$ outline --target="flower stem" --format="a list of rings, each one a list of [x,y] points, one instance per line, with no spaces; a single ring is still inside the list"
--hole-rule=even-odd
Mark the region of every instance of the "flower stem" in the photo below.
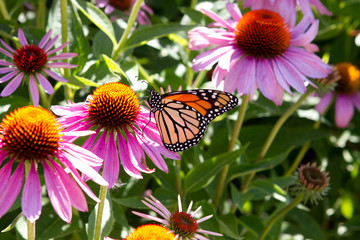
[[[181,177],[180,172],[181,174],[181,160],[177,160],[176,162],[175,160],[175,171],[176,183],[177,193],[182,196],[184,194],[182,194]]]
[[[9,15],[5,4],[5,0],[0,0],[0,11],[5,20],[10,20],[10,16]]]
[[[101,227],[103,212],[106,195],[107,191],[107,187],[105,186],[101,186],[100,189],[100,201],[98,206],[98,210],[96,218],[95,232],[94,236],[94,240],[100,240],[101,234]]]
[[[143,0],[137,0],[135,4],[132,9],[127,25],[127,27],[124,32],[120,40],[115,48],[113,56],[113,60],[117,60],[120,56],[123,50],[124,49],[122,49],[129,35],[134,23],[141,6]]]
[[[27,222],[27,234],[28,240],[34,240],[35,238],[35,223],[37,222],[31,223],[28,219]],[[29,173],[31,166],[31,161],[27,161],[29,160],[25,161],[25,179],[26,179]]]
[[[38,1],[37,16],[37,28],[41,29],[45,29],[45,25],[46,9],[46,0],[40,0]]]
[[[309,88],[306,93],[303,94],[294,105],[291,106],[278,120],[275,124],[270,133],[264,145],[255,162],[257,162],[261,161],[266,154],[273,141],[280,129],[286,121],[305,100],[313,91],[313,88]],[[247,176],[247,177],[243,183],[241,192],[246,192],[249,185],[252,179],[255,175],[254,171]]]
[[[233,133],[228,146],[227,152],[231,152],[235,146],[237,140],[242,126],[246,111],[249,101],[250,96],[248,95],[243,95],[242,98],[242,102],[238,112],[238,118],[236,122],[235,123]],[[219,181],[217,186],[215,195],[213,200],[213,204],[214,208],[216,208],[219,202],[221,196],[223,192],[225,185],[226,177],[229,169],[229,165],[226,165],[222,170],[219,177]]]
[[[192,85],[193,88],[198,88],[204,79],[207,73],[207,71],[205,70],[201,71],[200,71],[195,80],[193,84]]]
[[[61,19],[61,25],[62,39],[62,43],[66,43],[68,40],[68,19],[67,4],[67,0],[62,0],[60,1]],[[73,91],[69,85],[68,84],[64,84],[64,90],[65,100],[68,100],[73,101],[74,95]],[[69,78],[70,76],[70,69],[65,68],[63,69],[64,73],[64,78]],[[63,53],[68,52],[68,46],[63,47]],[[68,59],[64,59],[64,62],[68,63],[69,61]]]
[[[310,147],[311,143],[311,141],[307,141],[302,147],[294,161],[291,166],[288,170],[284,175],[284,176],[288,176],[292,175],[292,174],[296,169],[299,165],[301,161]],[[321,122],[319,119],[314,125],[314,130],[318,129],[320,127],[321,123]]]
[[[276,223],[279,218],[283,216],[293,208],[299,204],[303,199],[303,194],[299,194],[290,204],[286,206],[276,214],[272,217],[266,226],[263,230],[258,239],[258,240],[262,240],[265,239],[265,238],[270,230],[271,230],[272,226]]]

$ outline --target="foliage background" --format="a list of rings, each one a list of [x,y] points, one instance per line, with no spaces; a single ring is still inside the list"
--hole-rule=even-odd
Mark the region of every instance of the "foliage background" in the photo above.
[[[177,194],[180,190],[187,206],[192,199],[196,207],[202,205],[202,215],[215,214],[213,218],[200,225],[204,229],[223,233],[224,237],[210,237],[210,239],[255,239],[271,216],[285,205],[289,198],[285,188],[294,180],[283,176],[304,143],[311,141],[311,146],[301,163],[316,162],[330,173],[331,188],[324,200],[317,205],[307,204],[299,206],[291,211],[273,227],[267,239],[355,239],[360,233],[360,189],[359,158],[360,114],[356,111],[353,120],[347,129],[338,129],[334,124],[334,108],[330,109],[318,130],[314,130],[313,125],[320,118],[312,108],[319,100],[314,97],[309,98],[281,129],[263,162],[255,165],[254,161],[274,123],[299,96],[286,95],[283,106],[278,106],[258,94],[249,105],[237,145],[238,150],[224,155],[236,116],[236,109],[218,118],[209,125],[206,135],[200,144],[182,153],[180,173],[174,160],[167,160],[169,175],[158,170],[152,175],[144,175],[142,180],[131,179],[121,170],[119,186],[110,190],[104,216],[108,220],[103,229],[104,234],[114,238],[124,237],[132,228],[147,222],[132,214],[131,210],[146,210],[145,206],[140,202],[145,191],[149,190],[169,208],[175,210]],[[204,26],[212,21],[190,6],[196,1],[182,0],[153,0],[145,2],[154,10],[154,15],[150,17],[153,26],[136,26],[125,45],[125,49],[116,61],[110,60],[114,47],[106,31],[114,28],[114,38],[118,42],[127,23],[121,19],[111,23],[102,10],[86,9],[87,3],[82,0],[70,0],[68,4],[68,14],[70,50],[80,55],[70,61],[79,66],[73,71],[69,83],[73,90],[75,102],[84,101],[96,86],[107,82],[120,81],[133,87],[141,97],[148,96],[148,89],[171,86],[174,91],[180,86],[184,89],[191,88],[214,88],[207,75],[200,81],[196,81],[198,74],[191,71],[191,60],[199,53],[187,50],[187,31],[196,26]],[[332,17],[316,15],[320,20],[320,30],[315,40],[320,49],[319,56],[330,63],[348,61],[359,66],[359,48],[355,41],[360,29],[360,0],[321,0],[332,13]],[[47,30],[53,29],[52,36],[61,35],[60,1],[46,1],[45,29],[37,27],[37,13],[25,7],[23,0],[5,0],[11,20],[0,19],[0,37],[8,42],[10,37],[15,36],[20,26],[27,37],[37,44]],[[94,227],[94,201],[88,200],[90,212],[74,212],[72,223],[67,225],[57,217],[44,191],[42,215],[36,224],[37,239],[91,239],[86,230]],[[11,96],[0,99],[0,110],[1,118],[14,109],[30,104],[27,86],[22,86]],[[217,209],[213,208],[210,201],[214,196],[220,170],[227,163],[232,163],[227,179],[227,184]],[[11,231],[0,234],[0,239],[26,239],[26,223],[22,218]],[[0,219],[0,229],[5,229],[21,211],[19,197],[8,213]],[[245,176],[254,171],[258,172],[247,194],[240,194],[239,188]],[[225,17],[224,1],[199,1],[196,6],[212,6],[215,11]],[[55,94],[50,97],[51,105],[64,104],[64,86],[57,84]],[[142,79],[148,81],[150,86],[145,91]],[[28,1],[36,9],[40,1]],[[95,194],[99,187],[89,182]],[[237,207],[235,212],[230,212],[233,204]],[[0,89],[4,88],[5,84],[1,84]],[[360,34],[358,40],[360,46]]]

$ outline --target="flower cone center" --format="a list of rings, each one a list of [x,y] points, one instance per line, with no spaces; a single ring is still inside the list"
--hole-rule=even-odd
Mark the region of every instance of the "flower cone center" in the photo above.
[[[322,189],[328,186],[329,182],[329,179],[326,174],[317,167],[313,165],[306,165],[301,167],[299,172],[300,174],[300,179],[303,183],[308,189]]]
[[[31,45],[27,45],[20,48],[16,50],[16,51],[13,55],[13,60],[14,62],[21,71],[29,73],[36,72],[40,71],[47,61],[47,55],[43,49],[33,44]]]
[[[146,224],[148,225],[143,225],[137,228],[131,233],[126,238],[126,240],[172,240],[176,237],[175,236],[174,234],[170,232],[170,230],[162,226],[155,224]]]
[[[92,98],[89,102],[89,111],[88,109],[89,116],[97,125],[108,128],[113,128],[122,127],[130,124],[134,121],[137,116],[140,109],[140,103],[138,98],[135,92],[128,86],[124,84],[120,83],[107,83],[97,88],[93,93]]]
[[[343,63],[345,62],[341,63],[338,63],[336,66],[341,77],[339,81],[337,83],[336,90],[341,93],[348,94],[352,94],[358,91],[359,84],[360,78],[360,70],[355,66],[349,63]]]
[[[184,238],[187,237],[191,238],[196,232],[198,229],[198,225],[195,219],[188,214],[184,212],[173,212],[170,218],[170,229],[174,230],[174,233]]]
[[[278,14],[269,10],[255,10],[248,12],[239,20],[235,32],[235,37],[236,43],[245,53],[257,58],[273,58],[280,55],[289,47],[291,38],[289,28],[282,17]]]
[[[58,149],[61,135],[60,133],[61,129],[57,123],[56,117],[50,112],[39,107],[27,106],[18,109],[6,116],[0,125],[0,136],[5,150],[12,156],[20,160],[44,160],[48,157],[55,156]]]
[[[130,10],[131,6],[132,0],[111,0],[109,1],[110,5],[111,5],[117,9],[121,11],[125,11]]]

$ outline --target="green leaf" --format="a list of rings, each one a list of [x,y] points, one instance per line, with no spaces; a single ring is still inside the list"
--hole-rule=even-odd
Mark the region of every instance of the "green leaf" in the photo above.
[[[127,77],[125,73],[115,61],[107,56],[107,55],[102,54],[101,56],[105,63],[108,67],[110,70],[114,72],[122,75],[127,78]]]
[[[160,24],[149,26],[139,27],[130,37],[125,43],[123,51],[125,51],[145,44],[149,41],[158,38],[174,33],[182,31],[188,31],[194,27],[195,26],[187,25],[183,25],[175,23],[170,23],[172,24]]]
[[[83,77],[78,76],[74,76],[74,78],[86,86],[90,86],[97,87],[100,85],[98,84],[97,84],[90,80]]]
[[[340,206],[340,210],[343,216],[347,219],[352,219],[354,211],[354,203],[352,199],[352,195],[349,193],[345,193],[342,197],[341,205]]]
[[[245,202],[250,200],[253,198],[253,194],[249,192],[243,193],[241,193],[232,183],[231,186],[231,192],[232,200],[240,211],[243,212],[243,206],[245,203]]]
[[[261,220],[258,216],[250,215],[252,216],[243,216],[239,218],[238,219],[239,223],[244,227],[251,233],[255,235],[259,235],[264,227],[264,226]]]
[[[254,173],[271,169],[273,168],[285,160],[289,154],[291,150],[292,149],[288,150],[288,151],[273,157],[267,158],[266,158],[260,162],[251,164],[243,164],[232,167],[229,172],[229,176],[230,176],[228,181],[230,181],[241,176],[247,175],[251,173]]]
[[[270,178],[269,178],[265,180],[263,179],[258,179],[252,182],[249,188],[248,194],[252,194],[252,199],[255,200],[263,199],[266,196],[272,195],[275,193],[277,193],[284,196],[287,195],[285,191],[281,189],[281,187],[285,187],[293,183],[295,179],[291,176],[286,177]]]
[[[184,180],[184,188],[186,192],[192,192],[198,190],[207,186],[212,181],[215,176],[224,166],[233,162],[246,151],[247,145],[240,148],[242,149],[231,152],[221,154],[208,160],[189,171]]]
[[[72,0],[72,2],[84,15],[102,31],[109,37],[115,47],[116,43],[116,42],[114,30],[112,24],[104,12],[99,9],[92,4],[88,2],[86,2],[82,0]]]
[[[111,197],[109,191],[107,191],[106,197],[104,200],[104,206],[101,225],[101,235],[100,239],[103,239],[104,237],[109,235],[112,229],[112,228],[115,221],[113,214],[115,213],[112,211],[112,204]],[[95,223],[98,217],[98,211],[99,203],[98,203],[93,210],[90,215],[89,220],[87,227],[88,239],[94,239],[95,227]]]

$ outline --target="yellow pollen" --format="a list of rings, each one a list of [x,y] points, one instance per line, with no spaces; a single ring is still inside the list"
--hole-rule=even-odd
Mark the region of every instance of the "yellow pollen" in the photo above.
[[[98,125],[102,127],[109,128],[116,128],[131,124],[136,118],[139,112],[140,108],[140,102],[135,92],[128,86],[124,84],[115,82],[113,83],[108,83],[101,86],[96,89],[91,96],[93,97],[89,102],[89,107],[88,112],[90,119],[94,121]]]
[[[174,234],[170,232],[170,230],[162,226],[155,224],[149,224],[147,225],[143,225],[134,230],[134,231],[127,236],[125,240],[172,240],[176,237],[175,236]]]
[[[34,160],[41,161],[56,155],[59,147],[60,137],[62,136],[61,131],[60,124],[58,124],[55,116],[47,110],[38,107],[30,106],[22,107],[15,110],[5,117],[0,125],[0,136],[1,140],[4,145],[4,149],[8,152],[10,156],[14,157],[19,160]]]
[[[289,28],[282,17],[278,14],[269,10],[254,10],[244,14],[238,23],[235,32],[235,41],[239,48],[247,54],[257,58],[266,58],[264,59],[272,58],[279,56],[289,47],[291,37]]]
[[[341,62],[341,63],[336,64],[337,69],[341,77],[339,81],[337,82],[336,91],[346,94],[353,94],[357,92],[359,87],[360,79],[360,70],[355,66],[350,63],[345,62]]]

